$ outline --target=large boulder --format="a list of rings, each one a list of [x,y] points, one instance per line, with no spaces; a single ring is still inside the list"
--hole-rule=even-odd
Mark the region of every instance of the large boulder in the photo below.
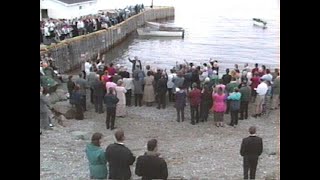
[[[62,114],[66,114],[68,110],[70,110],[72,107],[70,103],[68,102],[70,101],[58,101],[60,102],[56,102],[52,107],[56,111]]]
[[[68,110],[67,111],[64,115],[66,119],[75,119],[76,115],[76,112],[73,108]]]
[[[66,101],[68,99],[67,96],[67,92],[65,90],[61,89],[57,89],[56,91],[51,93],[50,96],[48,96],[49,103],[50,101],[53,105],[54,104],[60,101]]]

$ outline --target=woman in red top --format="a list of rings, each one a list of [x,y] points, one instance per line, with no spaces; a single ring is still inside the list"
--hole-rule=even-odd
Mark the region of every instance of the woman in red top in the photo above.
[[[257,94],[255,90],[259,84],[260,82],[260,77],[258,72],[255,72],[253,77],[251,79],[251,83],[252,81],[251,86],[251,90],[252,94],[251,92],[252,98],[252,102],[256,102],[255,101]]]

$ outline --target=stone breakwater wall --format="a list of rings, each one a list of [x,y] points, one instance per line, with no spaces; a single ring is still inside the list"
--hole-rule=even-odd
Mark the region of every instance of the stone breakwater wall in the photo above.
[[[40,47],[40,55],[49,54],[55,61],[55,65],[59,67],[60,73],[65,73],[81,68],[81,61],[88,59],[96,59],[99,53],[104,53],[115,46],[122,41],[126,39],[127,36],[136,30],[136,29],[145,24],[146,21],[152,21],[160,19],[169,18],[174,16],[174,7],[157,7],[152,9],[147,9],[139,14],[135,15],[120,23],[107,29],[102,30],[92,33],[65,40],[41,49]]]

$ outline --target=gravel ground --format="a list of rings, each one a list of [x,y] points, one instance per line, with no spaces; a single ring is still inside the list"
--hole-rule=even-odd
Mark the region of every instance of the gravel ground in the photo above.
[[[132,151],[134,155],[138,156],[143,154],[146,149],[146,142],[152,138],[158,139],[159,151],[165,159],[168,165],[169,177],[174,178],[182,178],[190,179],[194,177],[201,179],[240,179],[243,177],[242,158],[239,153],[242,138],[247,137],[249,126],[253,125],[257,126],[257,134],[263,138],[264,147],[264,151],[259,160],[256,176],[257,179],[280,179],[280,110],[272,111],[268,116],[255,119],[251,117],[247,120],[239,121],[239,125],[235,128],[228,126],[221,128],[214,127],[213,116],[212,112],[209,117],[209,121],[195,125],[190,125],[190,113],[188,105],[185,112],[186,122],[175,122],[176,114],[173,104],[169,104],[167,108],[159,110],[154,107],[127,107],[128,116],[124,118],[116,118],[116,127],[120,127],[124,130],[126,138],[125,143]],[[88,103],[89,111],[85,112],[85,120],[67,120],[63,121],[65,128],[57,124],[52,130],[44,131],[40,138],[40,179],[89,179],[88,163],[84,151],[86,144],[90,142],[91,135],[95,132],[100,132],[104,134],[102,145],[104,150],[109,144],[114,142],[113,133],[115,131],[107,130],[105,126],[105,120],[106,114],[99,114],[95,113],[92,105]],[[139,178],[134,174],[135,162],[131,169],[134,180]],[[83,139],[77,139],[76,133],[81,133],[85,134]],[[230,122],[230,115],[225,115],[225,122]],[[253,108],[251,103],[250,109]]]

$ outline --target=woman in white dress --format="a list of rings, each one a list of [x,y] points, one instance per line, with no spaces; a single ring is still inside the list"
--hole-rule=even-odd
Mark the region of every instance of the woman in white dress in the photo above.
[[[119,81],[118,79],[117,86],[115,88],[116,93],[117,97],[119,100],[118,104],[117,102],[116,112],[116,116],[119,117],[125,117],[127,115],[126,106],[126,98],[125,94],[127,91],[123,85],[123,81],[121,78]]]

